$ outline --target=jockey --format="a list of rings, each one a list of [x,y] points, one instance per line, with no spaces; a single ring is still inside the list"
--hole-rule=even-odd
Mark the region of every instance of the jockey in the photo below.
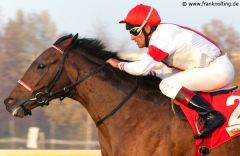
[[[161,78],[162,80],[159,86],[162,93],[178,102],[178,103],[186,106],[191,109],[195,110],[204,121],[203,127],[200,131],[200,133],[195,135],[195,139],[202,138],[206,138],[210,137],[212,132],[225,123],[225,118],[221,113],[213,109],[207,102],[193,91],[212,91],[222,88],[231,83],[234,77],[234,68],[227,55],[222,53],[222,52],[217,44],[202,34],[192,29],[179,25],[168,23],[161,23],[161,19],[156,9],[146,5],[140,4],[129,11],[125,19],[118,23],[126,23],[126,30],[128,30],[131,36],[131,40],[135,41],[138,47],[141,48],[148,47],[148,50],[145,56],[140,60],[133,62],[120,62],[119,60],[111,58],[106,61],[114,67],[133,75],[142,75],[153,74]]]

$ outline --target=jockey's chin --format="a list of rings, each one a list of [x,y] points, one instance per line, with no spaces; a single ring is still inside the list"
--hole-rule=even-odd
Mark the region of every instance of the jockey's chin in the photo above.
[[[144,44],[137,44],[138,48],[144,48],[145,47]]]
[[[136,43],[139,49],[140,48],[144,48],[145,46],[145,42],[137,41],[136,42]]]

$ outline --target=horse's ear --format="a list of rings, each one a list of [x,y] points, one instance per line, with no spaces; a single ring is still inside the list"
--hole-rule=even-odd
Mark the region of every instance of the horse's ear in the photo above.
[[[74,36],[72,40],[71,45],[75,43],[75,42],[78,38],[78,33],[75,35]]]
[[[71,34],[67,35],[66,35],[59,38],[53,45],[56,45],[68,39],[73,37],[73,35]]]
[[[73,34],[69,34],[68,36],[67,34],[67,38],[69,38],[73,37]]]
[[[67,48],[64,50],[68,50],[72,48],[76,42],[78,38],[78,33],[72,37],[71,42]]]
[[[54,44],[56,46],[64,51],[67,49],[69,49],[71,46],[72,48],[72,46],[78,38],[78,34],[74,35],[74,36],[71,34],[64,36],[58,39]]]
[[[78,33],[76,35],[75,34],[73,38],[75,41],[78,37]]]
[[[74,46],[74,42],[75,44],[78,38],[78,32],[77,34],[73,36],[72,40],[68,47],[69,49]]]

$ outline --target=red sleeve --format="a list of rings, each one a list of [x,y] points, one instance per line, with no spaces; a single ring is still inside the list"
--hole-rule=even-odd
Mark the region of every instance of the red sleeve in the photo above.
[[[160,62],[161,61],[167,57],[169,56],[169,54],[165,52],[160,49],[159,49],[156,47],[152,45],[151,44],[148,48],[148,53],[147,51],[148,55],[149,55],[156,61]]]

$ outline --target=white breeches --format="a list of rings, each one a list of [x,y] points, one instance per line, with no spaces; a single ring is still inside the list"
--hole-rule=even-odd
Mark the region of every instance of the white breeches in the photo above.
[[[169,74],[169,70],[164,75],[163,69],[162,69],[158,71],[162,72],[157,75],[163,79],[159,85],[161,92],[165,95],[173,99],[174,99],[177,94],[179,91],[183,86],[193,91],[211,91],[219,89],[224,87],[230,83],[231,83],[234,78],[234,68],[227,55],[226,54],[224,55],[217,58],[217,59],[210,63],[208,67],[202,68],[197,68],[189,69],[180,72],[172,71],[172,74]]]

